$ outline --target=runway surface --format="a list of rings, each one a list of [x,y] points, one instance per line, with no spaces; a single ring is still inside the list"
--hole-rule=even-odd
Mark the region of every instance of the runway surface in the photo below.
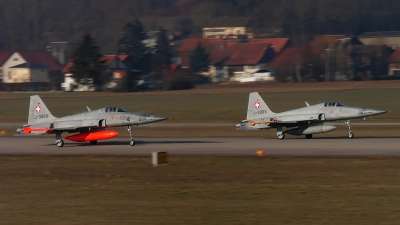
[[[209,156],[255,156],[257,150],[264,150],[267,156],[400,156],[400,138],[356,138],[352,139],[344,138],[317,138],[308,140],[304,138],[293,138],[284,140],[260,138],[137,138],[135,147],[129,146],[129,139],[118,138],[110,140],[99,141],[97,145],[91,145],[88,143],[78,143],[66,141],[64,147],[60,148],[55,146],[54,142],[54,138],[35,138],[13,137],[0,137],[0,154],[3,155],[129,155],[138,156],[149,155],[153,152],[158,151],[166,151],[171,155],[179,155],[184,156],[188,155]]]

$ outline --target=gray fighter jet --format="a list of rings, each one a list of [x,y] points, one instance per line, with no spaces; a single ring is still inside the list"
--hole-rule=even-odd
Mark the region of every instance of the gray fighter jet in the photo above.
[[[106,128],[115,127],[126,126],[130,136],[130,145],[134,147],[135,143],[132,136],[131,126],[136,125],[141,125],[166,120],[167,118],[150,115],[146,115],[130,112],[118,107],[109,107],[93,110],[87,107],[88,111],[81,113],[60,118],[57,118],[53,116],[38,95],[30,96],[30,101],[28,123],[22,127],[17,129],[17,136],[52,134],[56,135],[55,143],[58,147],[62,147],[64,144],[62,137],[62,132],[73,133],[79,132],[79,134],[63,137],[66,139],[77,142],[89,142],[94,145],[99,140],[109,139],[117,136],[118,132],[110,130],[106,130]]]
[[[363,118],[385,113],[388,111],[347,106],[338,102],[327,102],[314,105],[309,105],[306,101],[306,107],[296,109],[280,113],[273,113],[257,92],[254,92],[249,94],[249,101],[248,105],[247,118],[235,126],[239,130],[257,130],[275,128],[277,129],[277,136],[280,140],[284,139],[285,134],[296,135],[305,135],[306,139],[311,139],[313,134],[329,132],[337,128],[331,125],[324,125],[324,122],[331,121],[346,120],[345,122],[349,127],[348,137],[353,139],[354,135],[351,129],[350,119]],[[284,127],[290,128],[286,130],[283,130]]]

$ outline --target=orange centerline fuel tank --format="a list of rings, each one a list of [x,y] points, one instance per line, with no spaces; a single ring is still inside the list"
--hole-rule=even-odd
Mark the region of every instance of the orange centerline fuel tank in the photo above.
[[[100,131],[96,132],[84,133],[73,135],[65,137],[65,139],[72,141],[79,142],[93,141],[109,139],[116,137],[119,133],[115,131],[111,130],[106,130],[108,131]]]

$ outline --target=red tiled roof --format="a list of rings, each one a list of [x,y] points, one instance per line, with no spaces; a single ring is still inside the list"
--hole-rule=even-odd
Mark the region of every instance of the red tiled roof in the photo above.
[[[1,51],[0,54],[0,66],[2,66],[5,62],[11,55],[13,52],[11,51]]]
[[[251,43],[267,43],[271,45],[271,47],[273,47],[276,53],[277,53],[281,52],[288,43],[289,43],[290,39],[288,38],[262,38],[260,39],[248,39],[248,42]]]
[[[254,65],[259,63],[270,45],[267,43],[244,43],[240,44],[235,44],[227,49],[231,49],[231,54],[229,55],[229,59],[224,63],[227,65]]]
[[[188,66],[189,62],[189,58],[191,53],[196,47],[198,43],[201,43],[203,47],[205,47],[210,55],[211,63],[213,64],[222,60],[229,59],[226,63],[229,65],[246,65],[257,64],[265,53],[266,49],[270,46],[273,47],[275,52],[278,53],[282,51],[288,44],[290,40],[289,38],[265,38],[261,39],[248,39],[246,43],[238,43],[238,39],[230,39],[226,40],[222,39],[188,39],[184,40],[181,46],[178,51],[182,61],[182,66]]]
[[[129,56],[130,55],[118,55],[118,57],[121,61],[125,61]]]
[[[400,62],[400,48],[396,48],[398,49],[393,53],[391,54],[388,60],[389,63],[393,63]]]
[[[72,61],[71,61],[63,68],[62,73],[68,73],[69,71],[72,67],[74,65]]]
[[[17,51],[27,62],[31,62],[47,66],[49,67],[49,70],[61,70],[63,69],[62,65],[58,62],[56,58],[53,57],[49,51],[43,50],[25,50],[21,51]]]
[[[267,69],[274,69],[286,67],[295,67],[296,56],[305,52],[307,46],[302,46],[298,47],[294,47],[288,48],[284,50],[278,55],[269,63],[264,67]]]
[[[100,59],[101,63],[102,61],[104,66],[108,66],[116,57],[116,55],[103,55]]]
[[[170,70],[173,72],[179,69],[180,67],[180,65],[178,64],[171,64],[170,66]]]

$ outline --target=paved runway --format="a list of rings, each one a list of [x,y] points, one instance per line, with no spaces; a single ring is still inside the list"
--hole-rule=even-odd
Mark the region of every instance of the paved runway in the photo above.
[[[9,154],[18,155],[22,154],[31,155],[149,155],[155,151],[166,151],[171,155],[234,156],[255,156],[257,150],[264,150],[268,156],[400,156],[400,138],[357,138],[353,139],[341,138],[317,138],[308,140],[304,138],[293,138],[284,140],[260,138],[136,138],[136,146],[132,147],[128,145],[128,139],[118,138],[110,140],[101,141],[96,145],[91,145],[87,143],[77,143],[66,141],[64,147],[59,148],[54,145],[54,138],[35,138],[13,137],[0,137],[0,154]]]

